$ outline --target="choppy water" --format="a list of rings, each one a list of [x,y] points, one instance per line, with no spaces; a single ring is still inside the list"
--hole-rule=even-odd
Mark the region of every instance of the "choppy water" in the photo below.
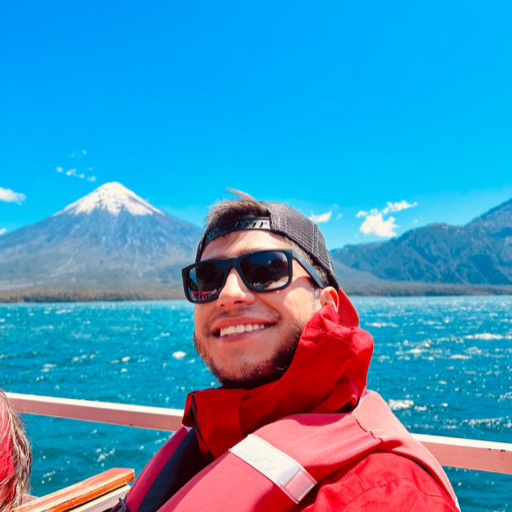
[[[0,388],[14,392],[182,408],[187,392],[216,384],[195,353],[191,343],[192,307],[186,302],[0,305]],[[446,298],[367,298],[354,300],[361,317],[361,325],[374,335],[375,349],[369,377],[369,387],[381,393],[404,424],[413,432],[512,442],[512,297],[450,297]],[[33,494],[44,494],[113,466],[135,467],[138,473],[150,457],[167,440],[169,433],[28,415],[25,419],[34,454],[32,484]],[[512,510],[512,476],[464,470],[447,469],[464,511],[488,510],[497,511]]]

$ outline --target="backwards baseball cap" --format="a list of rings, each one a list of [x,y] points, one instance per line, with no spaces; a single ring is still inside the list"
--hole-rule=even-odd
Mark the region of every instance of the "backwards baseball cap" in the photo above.
[[[356,311],[353,305],[341,288],[336,277],[332,260],[323,236],[317,225],[301,213],[285,204],[274,202],[259,202],[267,210],[267,216],[231,218],[225,222],[215,223],[208,225],[198,247],[196,257],[196,263],[200,260],[202,253],[207,245],[217,238],[236,231],[249,230],[263,230],[284,236],[295,243],[310,256],[314,263],[323,269],[326,273],[328,282],[323,284],[327,286],[333,286],[338,292],[340,300],[339,313],[340,323],[348,327],[354,327],[358,325],[359,319]]]

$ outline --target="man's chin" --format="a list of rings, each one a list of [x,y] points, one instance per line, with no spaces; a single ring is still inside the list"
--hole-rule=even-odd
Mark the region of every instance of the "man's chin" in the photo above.
[[[284,372],[273,371],[273,373],[263,374],[259,372],[256,372],[252,374],[246,374],[242,376],[231,376],[223,374],[217,374],[212,369],[212,372],[222,386],[231,389],[252,389],[276,381],[282,376]]]
[[[278,351],[272,355],[266,360],[257,362],[239,361],[238,366],[233,359],[228,365],[218,366],[210,355],[204,348],[204,344],[194,335],[194,344],[198,353],[220,384],[225,388],[252,389],[278,380],[283,376],[291,364],[299,342],[302,329],[296,326],[290,330],[289,342],[287,345],[278,347]]]
[[[275,355],[271,360],[261,363],[257,366],[252,366],[245,368],[238,368],[236,373],[231,373],[209,365],[211,371],[223,387],[227,388],[252,389],[278,380],[285,374],[291,363],[295,353],[296,346]]]

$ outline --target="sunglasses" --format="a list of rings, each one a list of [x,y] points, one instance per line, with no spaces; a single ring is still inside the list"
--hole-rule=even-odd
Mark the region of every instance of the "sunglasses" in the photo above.
[[[280,249],[278,250],[264,250],[247,253],[235,258],[205,260],[186,267],[182,271],[183,284],[186,297],[188,301],[197,304],[207,303],[216,300],[225,284],[226,280],[231,268],[235,268],[247,288],[258,293],[272,292],[283,289],[290,284],[293,274],[293,259],[297,260],[310,275],[319,287],[324,288],[324,284],[314,269],[307,261],[294,251],[289,249]]]

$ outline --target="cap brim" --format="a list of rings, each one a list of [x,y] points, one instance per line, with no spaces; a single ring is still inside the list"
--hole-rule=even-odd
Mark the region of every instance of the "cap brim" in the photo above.
[[[339,287],[338,293],[340,301],[339,305],[338,314],[340,324],[346,327],[357,327],[359,324],[359,317],[357,312],[355,308],[350,300],[343,290]]]

